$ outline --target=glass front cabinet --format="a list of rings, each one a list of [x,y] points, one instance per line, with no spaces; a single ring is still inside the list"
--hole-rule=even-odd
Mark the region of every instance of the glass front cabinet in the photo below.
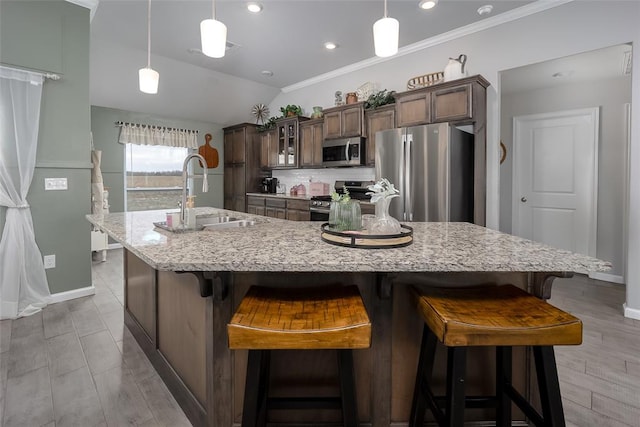
[[[299,121],[304,120],[308,120],[308,118],[297,116],[296,117],[284,118],[277,121],[277,149],[276,168],[294,168],[298,167],[299,127]]]

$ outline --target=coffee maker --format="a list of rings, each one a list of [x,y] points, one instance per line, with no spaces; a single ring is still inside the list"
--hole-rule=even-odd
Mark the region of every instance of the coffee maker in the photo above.
[[[262,179],[261,186],[261,193],[273,193],[275,194],[277,189],[278,183],[278,178],[267,177]]]

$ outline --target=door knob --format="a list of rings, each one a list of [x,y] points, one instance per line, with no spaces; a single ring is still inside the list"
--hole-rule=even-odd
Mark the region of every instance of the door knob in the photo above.
[[[521,202],[525,203],[527,202],[527,198],[523,196],[520,200],[521,200]]]

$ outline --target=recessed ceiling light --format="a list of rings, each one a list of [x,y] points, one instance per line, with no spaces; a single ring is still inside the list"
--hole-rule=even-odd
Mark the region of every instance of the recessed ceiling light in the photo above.
[[[337,48],[337,44],[336,44],[332,42],[326,42],[325,44],[324,42],[324,47],[329,50],[333,50]]]
[[[438,4],[438,0],[421,0],[419,3],[419,8],[426,10],[431,9],[437,5]]]
[[[269,77],[273,76],[274,73],[272,71],[268,70],[265,70],[261,71],[261,73],[264,77],[265,76]]]
[[[489,4],[488,4],[478,8],[477,13],[482,16],[485,15],[487,15],[491,13],[493,9],[493,6]]]
[[[251,2],[247,4],[247,8],[250,12],[255,13],[259,13],[262,9],[262,5],[259,3],[253,2]]]

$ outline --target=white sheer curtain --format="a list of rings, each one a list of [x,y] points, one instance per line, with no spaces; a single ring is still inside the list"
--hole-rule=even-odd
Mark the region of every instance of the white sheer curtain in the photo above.
[[[121,129],[119,140],[120,143],[124,144],[128,143],[144,145],[161,145],[175,147],[181,147],[194,149],[198,149],[197,131],[184,129],[170,128],[159,126],[125,123],[120,123]]]
[[[43,78],[41,74],[10,69],[0,66],[0,206],[7,207],[5,224],[0,242],[0,319],[13,318],[31,315],[41,310],[49,302],[50,294],[41,254],[35,240],[31,211],[26,199],[35,168]]]

